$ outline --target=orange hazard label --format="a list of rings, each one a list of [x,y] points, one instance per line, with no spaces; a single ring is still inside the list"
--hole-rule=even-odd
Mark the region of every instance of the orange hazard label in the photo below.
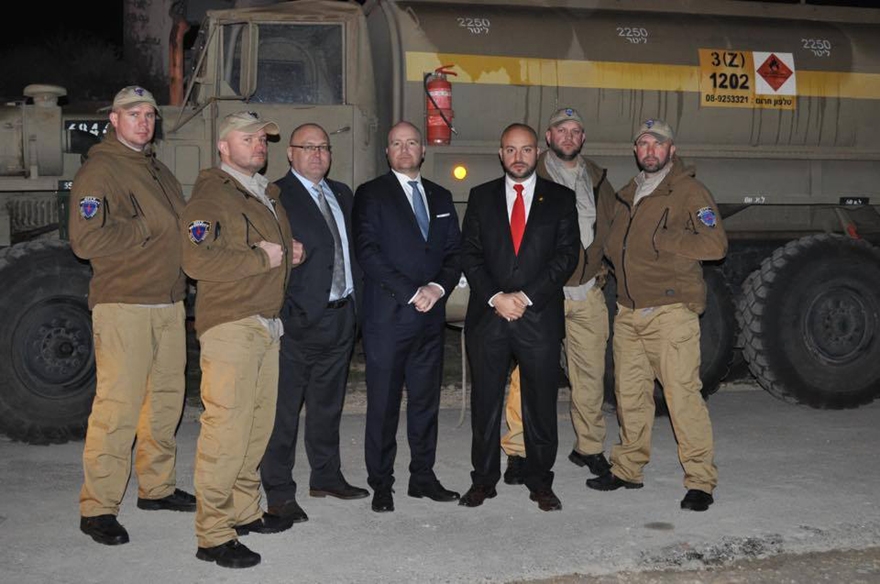
[[[793,72],[787,65],[774,54],[771,53],[769,57],[755,70],[774,90],[778,91],[781,86],[792,76]]]

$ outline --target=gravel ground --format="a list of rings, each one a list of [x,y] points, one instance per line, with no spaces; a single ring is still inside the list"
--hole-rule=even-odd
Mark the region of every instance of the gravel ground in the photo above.
[[[724,566],[699,570],[677,571],[620,572],[616,574],[598,577],[574,575],[549,579],[530,580],[528,584],[792,584],[817,583],[875,584],[880,582],[880,546],[865,549],[801,554],[784,554],[762,559],[739,560]]]

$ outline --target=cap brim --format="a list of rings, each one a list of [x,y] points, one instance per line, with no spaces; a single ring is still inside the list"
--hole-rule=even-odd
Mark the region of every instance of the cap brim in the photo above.
[[[569,117],[551,122],[548,127],[554,127],[562,123],[566,122],[571,121],[575,122],[583,128],[585,127],[582,121],[574,118]]]
[[[672,140],[672,136],[667,136],[656,132],[650,131],[640,133],[634,140],[634,143],[638,141],[643,135],[649,134],[656,138],[658,141],[663,142],[667,141]]]
[[[226,132],[233,131],[237,131],[249,134],[253,134],[258,132],[261,130],[265,130],[268,135],[280,135],[280,131],[278,126],[276,123],[269,121],[260,121],[262,122],[257,122],[236,128],[231,128]]]

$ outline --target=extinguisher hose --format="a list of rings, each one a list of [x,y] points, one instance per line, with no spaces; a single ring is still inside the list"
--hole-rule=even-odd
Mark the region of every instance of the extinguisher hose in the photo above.
[[[433,73],[429,72],[424,75],[423,80],[423,85],[424,91],[428,98],[431,102],[436,110],[439,114],[443,121],[449,128],[451,132],[457,135],[457,131],[453,126],[450,121],[445,115],[430,93],[428,89],[428,80]]]

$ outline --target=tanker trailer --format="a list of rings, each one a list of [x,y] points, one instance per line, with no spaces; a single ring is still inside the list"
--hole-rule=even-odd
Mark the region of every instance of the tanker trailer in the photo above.
[[[880,242],[880,148],[873,140],[880,132],[880,14],[877,10],[719,1],[624,1],[534,2],[516,1],[461,3],[411,0],[396,2],[368,2],[365,6],[374,60],[380,137],[395,119],[426,120],[425,75],[446,65],[453,73],[450,111],[455,132],[449,145],[429,146],[422,172],[450,187],[461,209],[471,187],[500,174],[496,148],[501,129],[515,120],[543,130],[549,115],[559,107],[575,106],[586,120],[584,154],[609,169],[610,182],[619,188],[636,173],[631,138],[643,119],[659,116],[674,127],[679,155],[696,166],[698,178],[710,188],[719,204],[731,243],[726,261],[706,267],[709,307],[702,319],[703,381],[711,392],[729,368],[733,346],[738,345],[759,383],[774,396],[816,407],[852,407],[871,401],[880,393],[880,252],[873,244]]]

